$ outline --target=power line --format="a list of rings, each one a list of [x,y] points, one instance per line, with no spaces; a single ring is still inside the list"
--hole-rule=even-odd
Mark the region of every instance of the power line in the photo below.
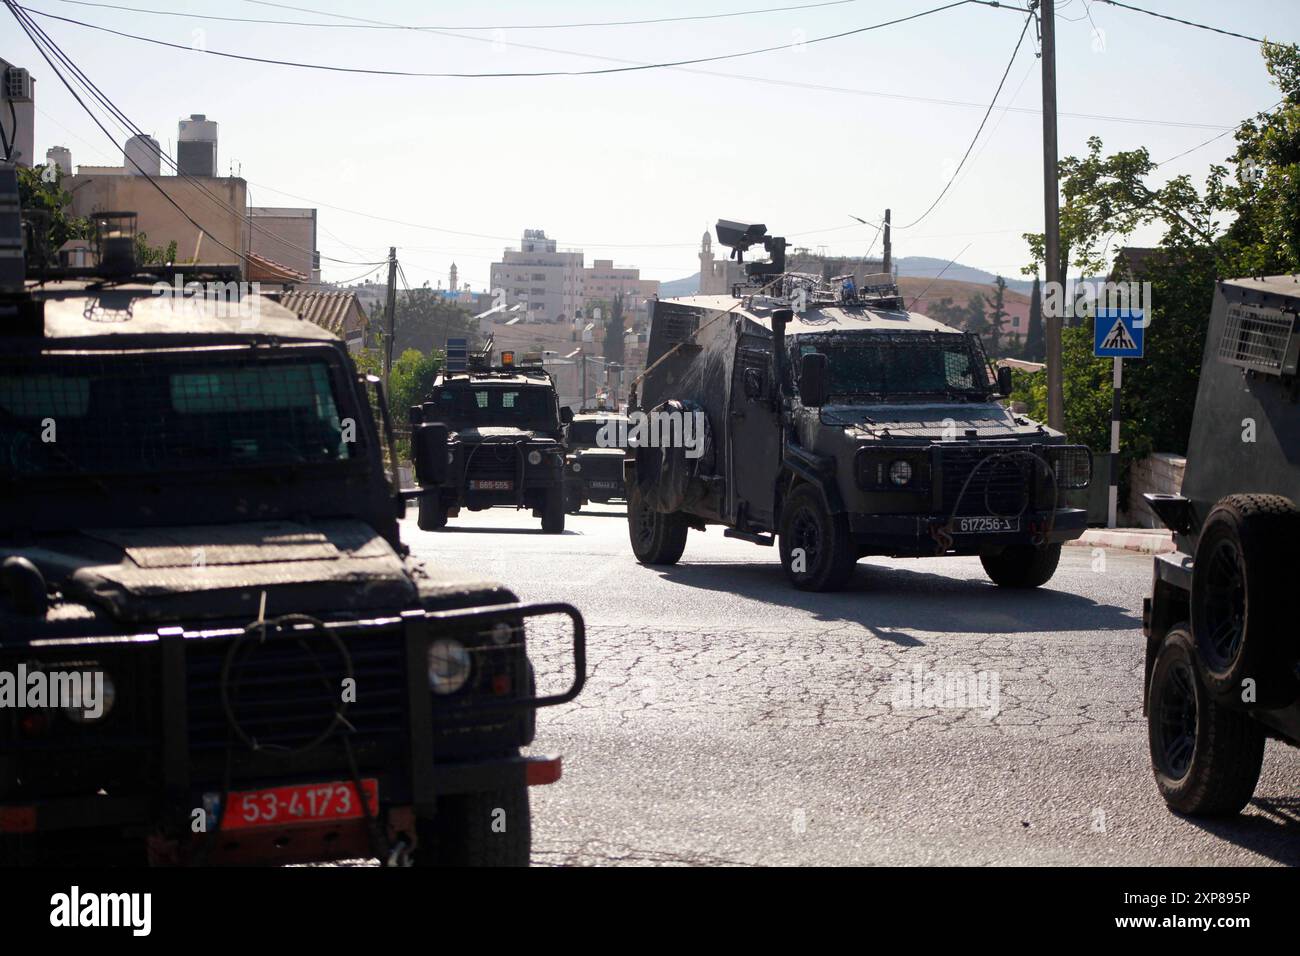
[[[420,78],[511,78],[604,75],[643,71],[733,60],[788,49],[792,45],[787,43],[732,53],[670,61],[630,65],[589,70],[560,70],[468,73],[462,72],[436,72],[385,70],[265,58],[209,49],[200,49],[155,38],[142,36],[30,8],[18,7],[28,13],[73,24],[117,36],[184,51],[264,64],[342,73]],[[951,3],[906,16],[837,33],[806,39],[801,44],[810,45],[848,37],[911,21],[973,3],[992,6],[985,0],[955,0]]]
[[[1238,38],[1261,44],[1268,42],[1261,38],[1251,36],[1164,14],[1134,6],[1113,0],[1094,0],[1113,6],[1200,29],[1231,37]]]
[[[94,99],[108,112],[109,116],[130,138],[131,134],[142,136],[143,132],[77,65],[39,25],[28,19],[31,27],[89,95]],[[319,255],[323,258],[344,265],[371,265],[377,263],[338,259],[297,245],[270,231],[255,221],[253,217],[238,209],[210,190],[205,184],[181,170],[178,163],[160,148],[156,152],[177,175],[209,199],[220,209],[244,222],[252,229],[272,238],[290,248],[308,255]]]
[[[1248,123],[1254,120],[1247,119],[1233,128],[1225,131],[1171,157],[1156,163],[1156,167],[1165,165],[1204,147],[1228,135],[1236,132]],[[1283,98],[1263,112],[1270,113],[1285,103]]]
[[[857,3],[861,0],[824,0],[818,2],[723,13],[641,19],[544,24],[514,24],[450,26],[401,24],[369,19],[285,4],[246,0],[257,5],[351,21],[346,23],[332,23],[225,16],[143,8],[84,0],[59,0],[74,5],[139,13],[252,24],[300,26],[318,28],[393,30],[428,32],[443,30],[459,30],[477,32],[489,32],[499,30],[541,30],[648,25],[736,18],[780,12],[799,11]]]
[[[75,100],[109,139],[113,141],[113,136],[77,92],[50,56],[34,31],[40,29],[20,12],[21,8],[9,0],[2,0],[18,21],[20,26],[41,55]],[[166,190],[136,162],[133,156],[125,155],[143,177],[193,226],[202,234],[207,235],[212,241],[244,262],[248,260],[247,255],[228,246],[196,221],[168,194]]]
[[[908,224],[897,227],[901,229],[909,229],[917,225],[929,215],[944,197],[961,171],[985,126],[1009,75],[1030,23],[1034,19],[1031,15],[1026,18],[1012,54],[986,111],[970,143],[952,175],[936,198],[920,217]]]
[[[985,103],[835,86],[731,72],[723,72],[685,67],[667,67],[667,69],[685,73],[815,92],[826,92],[975,109],[985,109]],[[1226,128],[1221,125],[1161,119],[1060,111],[1057,116],[1094,122],[1100,121],[1131,124],[1220,130]],[[586,52],[511,42],[510,46],[522,49],[645,68],[653,65],[634,60]],[[471,36],[442,31],[439,35],[478,42],[491,43],[496,42],[489,37]],[[1041,114],[1041,109],[1030,107],[1006,107],[1007,111],[1034,115]],[[1021,8],[996,4],[989,0],[969,0],[975,3],[1000,9],[1016,11]],[[81,24],[96,29],[102,29],[94,24]]]

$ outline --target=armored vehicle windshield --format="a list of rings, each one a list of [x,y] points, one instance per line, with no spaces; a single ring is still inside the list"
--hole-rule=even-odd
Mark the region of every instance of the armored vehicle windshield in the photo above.
[[[493,383],[468,381],[445,384],[435,389],[431,400],[437,407],[433,420],[439,420],[456,430],[487,427],[514,427],[530,430],[553,431],[559,428],[558,414],[553,387],[549,386]]]
[[[834,399],[909,400],[919,397],[940,396],[988,400],[992,386],[983,359],[964,335],[929,336],[912,333],[905,336],[871,334],[829,337],[826,341],[810,341],[800,338],[799,351],[801,355],[820,351],[827,356],[830,371],[829,394]]]
[[[160,362],[159,355],[125,354],[34,356],[0,359],[0,480],[39,480],[76,475],[150,475],[215,469],[274,468],[312,462],[337,462],[350,457],[328,363],[322,358],[293,358],[270,362],[248,350],[217,358],[199,353]]]

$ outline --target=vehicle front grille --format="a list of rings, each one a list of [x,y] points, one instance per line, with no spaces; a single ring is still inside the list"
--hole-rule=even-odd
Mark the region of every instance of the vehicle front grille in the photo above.
[[[475,480],[516,480],[519,462],[519,454],[514,443],[487,443],[468,450],[466,477]]]
[[[582,469],[580,476],[588,480],[607,481],[616,481],[621,484],[623,477],[623,458],[606,455],[580,457],[580,462]]]
[[[235,719],[246,735],[267,751],[296,749],[310,742],[332,722],[332,715],[344,692],[345,664],[335,644],[318,631],[304,631],[300,640],[283,634],[262,644],[250,639],[240,653],[243,666],[232,666],[229,692]],[[350,702],[344,715],[362,741],[403,734],[406,726],[404,702],[405,672],[403,632],[396,627],[358,632],[336,631],[351,658],[356,702]],[[226,715],[221,692],[222,671],[232,640],[187,641],[187,679],[190,751],[197,753],[226,747],[234,734]]]
[[[1032,506],[1034,462],[1024,454],[1008,455],[1006,450],[945,448],[941,450],[942,476],[942,508],[945,513],[961,515],[1017,515]]]

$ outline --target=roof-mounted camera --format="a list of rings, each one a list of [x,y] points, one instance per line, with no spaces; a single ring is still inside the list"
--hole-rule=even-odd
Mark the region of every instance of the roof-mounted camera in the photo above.
[[[745,251],[760,243],[769,256],[771,261],[747,263],[745,269],[746,275],[751,278],[778,276],[785,272],[785,260],[786,240],[782,237],[768,236],[765,224],[752,224],[719,219],[716,225],[716,234],[720,244],[732,248],[731,258],[743,263]]]

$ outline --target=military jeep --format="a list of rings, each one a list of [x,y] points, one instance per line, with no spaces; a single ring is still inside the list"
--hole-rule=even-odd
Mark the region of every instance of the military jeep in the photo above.
[[[463,507],[475,512],[494,507],[530,508],[546,533],[563,533],[565,522],[564,448],[561,428],[573,418],[571,408],[560,408],[553,381],[539,361],[515,364],[513,352],[505,351],[500,364],[490,367],[486,353],[471,357],[468,369],[439,374],[426,401],[410,409],[411,427],[436,426],[438,434],[446,436],[446,462],[429,462],[418,500],[418,526],[424,530],[441,530]]]
[[[1157,785],[1171,810],[1196,815],[1236,814],[1249,802],[1260,774],[1266,736],[1300,746],[1300,653],[1292,593],[1300,568],[1294,545],[1300,533],[1300,395],[1297,361],[1300,356],[1300,289],[1292,276],[1224,280],[1218,284],[1207,333],[1181,494],[1146,495],[1154,511],[1174,533],[1175,551],[1155,557],[1152,590],[1144,605],[1145,661],[1144,702],[1152,767]]]
[[[745,227],[721,221],[718,240],[741,250],[761,239],[773,259],[746,265],[751,284],[728,295],[697,296],[654,303],[646,370],[633,385],[638,391],[629,416],[648,421],[648,441],[640,442],[628,467],[629,531],[633,552],[645,564],[674,563],[683,553],[689,529],[721,523],[727,536],[778,548],[787,578],[800,589],[833,590],[845,587],[859,558],[868,555],[921,556],[978,555],[989,577],[1000,586],[1027,588],[1045,584],[1056,570],[1062,542],[1082,535],[1087,514],[1065,504],[1065,491],[1089,485],[1092,459],[1086,447],[1068,444],[1062,434],[1009,411],[995,399],[1010,391],[1009,372],[992,373],[978,338],[907,310],[889,275],[832,278],[786,273],[783,239],[767,236],[763,225]],[[703,434],[691,451],[674,440],[693,420]]]
[[[559,757],[521,753],[533,741],[535,709],[574,699],[584,681],[582,619],[569,605],[524,605],[502,585],[412,561],[398,534],[402,497],[385,468],[381,450],[394,448],[377,379],[361,377],[336,336],[257,294],[219,302],[203,294],[160,295],[173,273],[118,264],[114,269],[32,269],[33,278],[0,293],[0,863],[19,864],[104,860],[163,863],[283,863],[369,857],[390,863],[528,864],[530,845],[528,786],[559,779]],[[560,615],[576,668],[568,688],[539,697],[527,643],[538,617]],[[183,284],[237,283],[221,271],[188,266]]]
[[[601,408],[579,409],[565,429],[566,460],[565,465],[566,511],[576,515],[587,502],[607,503],[626,500],[626,488],[624,480],[624,462],[627,452],[620,443],[626,440],[627,417],[616,412]]]

